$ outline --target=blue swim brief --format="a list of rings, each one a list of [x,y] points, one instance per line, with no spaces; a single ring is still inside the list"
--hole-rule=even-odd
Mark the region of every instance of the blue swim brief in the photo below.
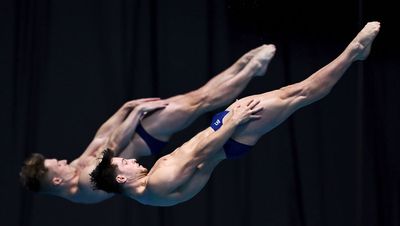
[[[223,148],[227,158],[229,159],[233,159],[241,157],[247,153],[252,147],[252,146],[240,143],[230,138],[229,139],[224,145]],[[228,111],[225,111],[218,113],[213,116],[210,126],[214,131],[217,131],[223,124],[223,118],[230,112]]]
[[[149,147],[153,155],[160,153],[161,149],[168,143],[157,139],[152,136],[146,131],[145,130],[140,123],[137,125],[136,132],[145,142]]]

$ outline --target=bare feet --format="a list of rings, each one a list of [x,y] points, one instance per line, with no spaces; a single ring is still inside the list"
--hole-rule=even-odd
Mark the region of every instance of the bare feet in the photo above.
[[[261,51],[260,49],[253,58],[252,61],[256,61],[257,63],[261,64],[261,68],[259,69],[255,72],[255,76],[260,76],[264,75],[268,67],[269,63],[274,56],[276,51],[276,47],[272,44],[268,44],[270,45],[263,45]]]
[[[265,45],[262,45],[258,47],[251,50],[238,59],[228,70],[231,72],[229,73],[235,74],[242,70],[253,58],[259,51],[263,49]]]
[[[375,21],[373,22],[368,22],[364,27],[351,42],[348,47],[349,48],[351,53],[355,54],[355,56],[354,60],[363,60],[367,58],[370,52],[371,46],[380,29],[380,22]]]

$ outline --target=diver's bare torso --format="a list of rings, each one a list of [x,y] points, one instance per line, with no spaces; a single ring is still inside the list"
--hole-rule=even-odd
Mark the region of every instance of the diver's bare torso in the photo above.
[[[90,179],[90,174],[98,162],[98,158],[94,156],[89,156],[84,158],[79,158],[70,163],[72,167],[76,168],[78,176],[77,185],[76,191],[70,195],[65,198],[73,202],[80,203],[91,204],[100,202],[113,196],[113,194],[107,193],[103,191],[99,190],[93,190]]]
[[[97,203],[108,199],[115,194],[105,192],[100,190],[93,190],[90,178],[90,174],[94,169],[98,163],[101,158],[99,155],[101,154],[103,149],[99,147],[105,147],[105,141],[103,145],[96,145],[98,149],[97,153],[98,156],[90,155],[82,156],[76,159],[69,164],[77,170],[78,177],[77,184],[78,182],[76,191],[73,194],[63,197],[73,202],[90,204],[93,203]],[[137,158],[142,155],[142,153],[150,152],[149,148],[140,136],[139,137],[136,133],[133,138],[127,147],[122,150],[120,156],[126,158]]]
[[[145,182],[141,188],[136,188],[136,192],[128,192],[126,195],[146,205],[163,206],[171,206],[185,201],[191,198],[200,191],[204,182],[199,182],[201,185],[196,182],[192,176],[194,172],[202,167],[202,163],[198,164],[198,159],[193,158],[193,152],[196,147],[196,143],[204,139],[206,139],[209,134],[214,132],[210,127],[200,133],[177,149],[171,153],[159,158],[145,178]]]

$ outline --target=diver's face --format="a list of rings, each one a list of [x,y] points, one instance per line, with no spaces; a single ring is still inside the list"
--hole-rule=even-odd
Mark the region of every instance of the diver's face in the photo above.
[[[118,175],[122,175],[128,178],[129,179],[135,179],[142,175],[145,175],[148,171],[148,170],[135,161],[137,160],[135,159],[127,159],[116,157],[114,157],[110,163],[117,166],[116,173]]]
[[[68,164],[66,160],[49,159],[45,159],[44,164],[44,165],[48,170],[47,174],[48,174],[49,179],[51,179],[51,180],[56,177],[62,179],[63,181],[72,179],[75,175],[76,171],[76,169]]]

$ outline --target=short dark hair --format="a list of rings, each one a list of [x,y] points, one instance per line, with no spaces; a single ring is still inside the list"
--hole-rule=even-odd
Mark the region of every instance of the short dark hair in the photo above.
[[[24,161],[24,165],[23,165],[19,174],[20,178],[20,181],[24,187],[31,191],[36,192],[43,190],[43,186],[41,182],[48,170],[45,166],[44,163],[45,157],[42,155],[37,153],[33,153]]]
[[[122,193],[122,187],[116,180],[116,170],[117,166],[113,164],[111,164],[111,161],[114,156],[114,152],[109,149],[107,149],[103,151],[103,155],[101,161],[96,167],[90,174],[91,180],[92,185],[94,190],[102,190],[109,193]]]

